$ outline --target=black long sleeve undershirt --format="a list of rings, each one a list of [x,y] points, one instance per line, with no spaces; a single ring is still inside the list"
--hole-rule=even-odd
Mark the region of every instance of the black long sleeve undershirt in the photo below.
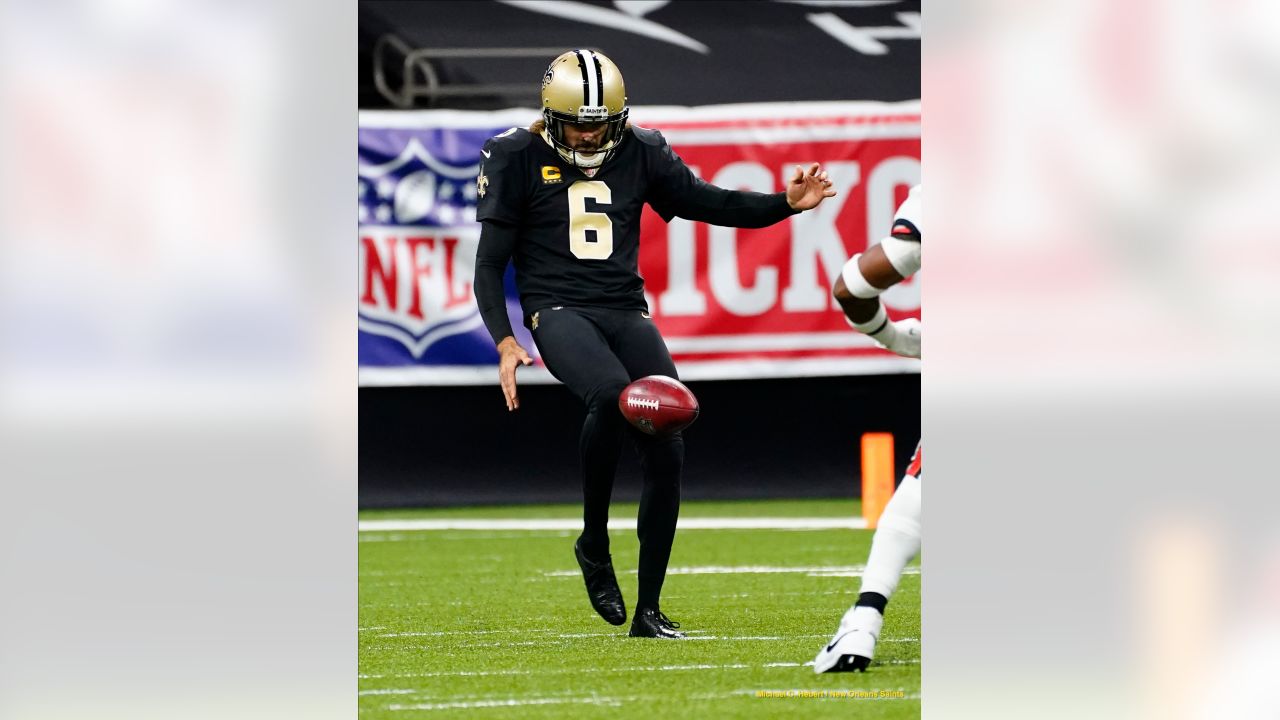
[[[640,141],[655,148],[656,157],[652,159],[656,172],[646,200],[665,221],[678,217],[720,226],[744,228],[762,228],[776,223],[798,212],[788,205],[785,192],[768,193],[740,190],[732,190],[714,185],[696,176],[657,131],[641,130],[637,136]]]
[[[481,234],[478,246],[473,289],[482,318],[496,345],[505,338],[515,335],[508,316],[503,285],[503,277],[507,266],[514,252],[517,236],[516,226],[486,219],[482,224]]]
[[[673,216],[720,226],[743,228],[760,228],[769,226],[799,212],[791,208],[787,202],[785,192],[767,194],[748,191],[730,190],[713,185],[690,175],[692,182],[682,190],[665,198],[666,202],[654,203],[655,210],[667,221]]]

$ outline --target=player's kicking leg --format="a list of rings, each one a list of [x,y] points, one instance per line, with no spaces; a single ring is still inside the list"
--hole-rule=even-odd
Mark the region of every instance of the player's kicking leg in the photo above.
[[[630,433],[640,452],[644,481],[637,521],[637,535],[640,541],[638,568],[638,596],[629,636],[633,637],[679,639],[685,635],[677,630],[680,624],[669,619],[661,609],[660,598],[675,537],[680,504],[680,491],[685,443],[680,432],[660,437],[649,436],[632,429]],[[658,374],[677,378],[677,370],[665,344],[648,314],[634,311],[608,311],[616,351],[632,379]]]
[[[875,647],[881,631],[885,608],[894,591],[907,564],[919,552],[921,541],[920,508],[920,452],[919,447],[907,474],[895,492],[880,518],[864,573],[858,602],[845,613],[833,638],[818,653],[814,661],[814,673],[865,670],[874,656]]]

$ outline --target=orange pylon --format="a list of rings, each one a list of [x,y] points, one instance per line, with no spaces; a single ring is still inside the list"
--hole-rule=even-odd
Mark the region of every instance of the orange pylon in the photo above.
[[[894,448],[893,434],[885,432],[863,433],[861,440],[862,511],[868,529],[874,529],[895,488]]]

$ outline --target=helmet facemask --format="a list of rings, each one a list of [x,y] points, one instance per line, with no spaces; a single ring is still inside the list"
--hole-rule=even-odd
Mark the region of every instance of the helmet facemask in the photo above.
[[[542,87],[544,138],[567,162],[582,168],[598,168],[614,154],[623,138],[629,112],[621,73],[612,61],[601,53],[585,49],[566,52],[552,61],[544,76]],[[589,152],[574,148],[566,139],[565,126],[569,124],[591,124],[604,123],[598,149]]]
[[[544,108],[543,115],[546,129],[544,135],[564,159],[578,167],[591,168],[599,167],[615,153],[622,138],[622,132],[629,114],[629,108],[624,108],[621,112],[606,116],[604,120],[583,120],[581,115],[570,115],[553,111],[549,108]],[[595,122],[603,122],[605,127],[597,150],[586,152],[573,147],[566,141],[564,125],[569,124],[591,124]]]

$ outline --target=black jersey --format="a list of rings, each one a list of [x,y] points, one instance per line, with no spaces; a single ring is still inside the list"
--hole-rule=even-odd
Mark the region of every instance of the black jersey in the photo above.
[[[722,189],[697,179],[656,130],[631,127],[624,130],[616,152],[591,177],[564,159],[542,138],[522,129],[512,129],[489,140],[483,148],[478,183],[477,219],[514,229],[514,248],[487,246],[483,234],[476,268],[507,265],[507,254],[514,258],[518,291],[525,314],[550,306],[597,306],[624,309],[647,309],[638,268],[640,218],[646,202],[666,221],[678,217],[737,227],[765,227],[793,214],[783,193],[766,194]]]

